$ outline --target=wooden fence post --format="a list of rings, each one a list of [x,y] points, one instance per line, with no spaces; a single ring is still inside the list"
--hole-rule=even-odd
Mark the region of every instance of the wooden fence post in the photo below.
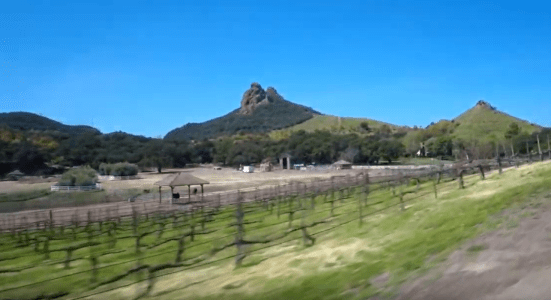
[[[477,166],[480,172],[481,180],[485,180],[485,176],[484,172],[483,167],[481,164],[477,164],[479,165]]]
[[[50,257],[50,252],[49,247],[50,239],[54,237],[53,236],[52,230],[45,235],[45,238],[43,250],[45,257],[45,259],[49,259]]]
[[[98,259],[96,254],[94,250],[93,251],[94,246],[91,246],[90,251],[90,255],[89,257],[91,265],[91,277],[90,281],[91,283],[95,283],[97,280],[98,271],[97,267],[98,263]]]
[[[367,206],[369,193],[370,192],[369,187],[369,185],[366,185],[363,187],[364,197],[365,195],[364,200],[364,206]]]
[[[439,172],[435,173],[435,177],[436,177],[433,181],[433,187],[434,191],[435,199],[437,199],[437,188],[438,174],[440,173],[437,173]]]
[[[404,194],[403,191],[402,187],[400,187],[399,189],[399,193],[398,197],[399,196],[401,211],[405,211],[405,205],[403,199]]]
[[[443,168],[444,168],[443,164],[440,164],[439,166],[439,170],[437,174],[437,180],[436,184],[439,184],[441,180],[442,176]]]
[[[177,253],[176,251],[175,263],[180,263],[182,259],[182,255],[184,252],[185,248],[185,236],[187,236],[183,233],[182,233],[178,240]]]
[[[66,256],[66,258],[64,262],[64,267],[65,269],[69,269],[70,265],[70,263],[72,256],[73,248],[71,247],[69,247],[65,250],[67,251]]]
[[[363,219],[362,205],[361,200],[360,193],[359,189],[357,189],[356,196],[357,196],[359,216],[359,227],[362,227]],[[367,197],[368,196],[364,197],[367,198]]]
[[[543,155],[540,144],[539,135],[540,134],[537,134],[537,138],[538,150],[540,158],[540,161],[543,161]]]
[[[530,152],[529,148],[528,141],[526,141],[526,150],[529,157],[529,159],[530,163],[532,160],[531,152]]]
[[[315,242],[315,238],[308,234],[306,224],[306,220],[307,209],[305,206],[301,206],[302,213],[301,220],[301,228],[303,241],[303,245],[307,246],[308,245],[313,245]],[[310,242],[311,244],[307,243]]]
[[[49,210],[49,224],[50,230],[52,230],[54,226],[54,222],[52,210]]]
[[[330,212],[330,217],[333,217],[334,215],[334,206],[335,198],[335,194],[333,189],[330,190],[331,194],[330,203],[331,207]]]
[[[281,212],[281,207],[283,199],[284,196],[285,198],[285,196],[280,194],[279,196],[278,194],[277,201],[277,217],[279,220]]]
[[[294,211],[293,208],[293,201],[295,196],[293,195],[292,195],[289,200],[288,209],[289,209],[288,214],[288,227],[290,228],[292,225]]]

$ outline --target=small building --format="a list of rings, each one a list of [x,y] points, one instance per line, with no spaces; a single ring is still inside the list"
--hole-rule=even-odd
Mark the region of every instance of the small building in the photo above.
[[[14,171],[9,173],[5,176],[9,179],[7,180],[17,181],[25,175],[21,172],[22,171],[16,170]]]
[[[333,164],[333,167],[338,170],[346,169],[350,169],[352,168],[352,164],[351,163],[344,160],[339,160]]]
[[[279,156],[280,169],[286,169],[290,170],[291,168],[291,159],[292,157],[290,153],[284,153]]]
[[[246,173],[253,173],[254,171],[254,167],[252,166],[243,166],[243,172]]]

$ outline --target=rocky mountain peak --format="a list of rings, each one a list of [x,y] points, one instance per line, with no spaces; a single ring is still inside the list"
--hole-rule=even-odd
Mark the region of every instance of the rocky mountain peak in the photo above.
[[[241,107],[239,111],[240,114],[251,114],[258,106],[268,104],[278,100],[284,100],[277,92],[274,87],[270,87],[266,90],[263,89],[260,84],[255,82],[251,84],[251,86],[244,94],[241,101]]]
[[[487,102],[483,100],[479,100],[476,105],[475,107],[480,107],[487,108],[493,110],[495,110],[495,107],[491,106],[490,103]]]

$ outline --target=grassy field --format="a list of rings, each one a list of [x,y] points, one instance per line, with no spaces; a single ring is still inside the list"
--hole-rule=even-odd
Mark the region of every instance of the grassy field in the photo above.
[[[33,237],[44,240],[45,232],[30,232],[27,246],[25,236],[2,235],[0,239],[0,274],[3,278],[0,285],[0,298],[31,298],[43,294],[69,293],[66,298],[83,297],[113,299],[126,299],[138,297],[145,291],[148,283],[147,272],[138,272],[108,283],[112,279],[136,266],[137,262],[151,266],[175,262],[176,241],[162,242],[190,232],[190,224],[196,223],[194,242],[186,238],[183,265],[175,265],[156,273],[155,284],[146,298],[168,299],[363,299],[380,292],[380,287],[371,281],[379,275],[387,274],[389,286],[396,286],[412,274],[424,271],[463,242],[484,230],[493,228],[489,217],[510,206],[524,202],[533,195],[548,192],[551,175],[551,164],[546,162],[509,170],[502,174],[493,173],[483,181],[476,175],[465,177],[465,189],[458,189],[457,182],[443,182],[438,185],[438,199],[434,198],[432,181],[423,183],[417,192],[415,186],[401,187],[406,193],[405,211],[401,211],[398,199],[387,189],[373,186],[366,205],[364,195],[359,192],[346,199],[336,201],[333,218],[329,202],[324,201],[324,196],[317,197],[314,210],[305,210],[296,213],[289,228],[289,201],[281,206],[279,219],[276,206],[271,211],[252,204],[245,207],[245,238],[249,240],[273,240],[264,244],[251,244],[247,249],[248,254],[240,268],[234,265],[235,247],[229,247],[214,254],[210,251],[233,241],[235,230],[234,210],[230,208],[222,209],[202,231],[198,218],[190,220],[151,217],[140,220],[139,233],[152,232],[141,239],[140,253],[136,253],[134,237],[130,220],[123,220],[116,231],[116,245],[108,247],[113,238],[106,233],[110,225],[103,224],[102,235],[88,238],[88,232],[99,233],[99,223],[88,228],[78,227],[73,235],[72,229],[56,230],[49,245],[49,250],[57,250],[45,258],[43,240],[35,251]],[[298,228],[303,212],[305,224],[324,221],[307,229],[317,239],[313,246],[303,246],[300,229],[281,237],[290,228]],[[64,268],[67,247],[81,245],[87,241],[100,242],[99,245],[81,248],[73,252],[69,268]],[[97,282],[91,283],[91,256],[98,257]],[[359,204],[365,217],[360,227],[359,221]],[[309,207],[310,198],[304,203]],[[164,227],[160,236],[157,231]],[[44,280],[41,284],[32,284]]]
[[[417,165],[415,166],[424,165],[433,165],[448,164],[453,163],[453,161],[441,160],[437,158],[421,157],[404,157],[402,158],[401,158],[397,161],[394,163],[401,165]]]

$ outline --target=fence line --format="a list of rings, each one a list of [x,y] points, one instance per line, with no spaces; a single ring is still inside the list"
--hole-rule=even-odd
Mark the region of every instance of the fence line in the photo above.
[[[433,179],[439,173],[439,178],[447,176],[453,179],[459,178],[461,183],[464,173],[475,173],[484,169],[495,170],[510,166],[517,166],[522,162],[529,162],[533,160],[517,160],[514,164],[510,161],[502,161],[498,159],[494,161],[480,161],[456,164],[449,168],[435,168],[421,172],[404,172],[378,180],[372,180],[365,174],[361,173],[356,176],[338,176],[325,180],[321,180],[309,183],[295,182],[286,185],[248,192],[237,192],[237,202],[228,204],[237,204],[237,210],[246,210],[240,207],[242,203],[266,201],[272,201],[282,196],[288,198],[290,210],[284,213],[292,214],[300,210],[304,211],[304,200],[298,202],[299,210],[292,210],[294,197],[320,196],[325,192],[331,195],[331,201],[342,200],[351,196],[350,187],[369,187],[369,185],[379,185],[377,188],[408,184],[408,181],[417,179],[417,183],[426,177]],[[138,214],[146,214],[150,212],[174,212],[175,206],[162,205],[158,203],[147,203],[126,203],[126,205],[116,205],[116,213],[104,207],[93,211],[84,209],[80,211],[69,209],[60,214],[60,218],[69,215],[71,211],[75,214],[70,222],[80,221],[81,224],[101,221],[107,214],[107,218],[119,218],[123,215],[131,216],[134,220]],[[404,193],[401,187],[399,193],[400,202],[395,203],[369,213],[363,216],[360,213],[360,219],[399,205],[403,207],[404,203],[412,201],[430,194],[417,195],[412,198],[403,200]],[[207,204],[216,209],[221,207],[220,195],[216,203],[203,202],[190,204],[191,211],[205,208]],[[267,242],[255,242],[269,244],[252,251],[258,251],[271,247],[280,243],[285,243],[302,237],[297,237],[290,240],[285,239],[286,234],[280,239],[274,239]],[[309,236],[317,235],[357,220],[357,217],[353,216],[350,220],[345,220],[333,226],[311,234]],[[39,218],[54,219],[52,210],[47,216],[40,216],[40,212],[35,212]],[[2,290],[3,292],[10,290],[23,288],[23,285]],[[252,243],[241,236],[238,241]],[[243,224],[243,216],[240,216],[237,223]],[[305,226],[302,222],[300,228],[305,232]],[[170,268],[177,268],[178,264],[169,265]],[[199,267],[195,266],[184,266],[184,269]],[[223,260],[233,257],[228,256],[215,261]],[[61,277],[47,280],[43,282],[61,279]],[[368,194],[370,189],[361,191]],[[45,222],[42,226],[52,225]],[[24,224],[25,228],[29,228],[28,224]],[[173,271],[179,273],[182,269]],[[213,261],[204,263],[209,265]],[[346,205],[355,205],[353,202]],[[231,192],[225,195],[233,195]],[[42,283],[42,282],[30,284],[30,285]],[[144,259],[141,257],[136,260]]]
[[[52,185],[51,187],[51,191],[83,191],[100,190],[102,189],[102,185],[98,183],[94,184],[96,185],[90,186],[64,186]]]
[[[233,205],[237,203],[238,191],[229,191],[207,195],[193,195],[188,203],[187,198],[175,200],[172,205],[158,202],[153,200],[133,203],[121,202],[114,204],[105,204],[100,207],[78,207],[15,212],[0,214],[0,232],[26,229],[63,226],[71,225],[75,222],[86,220],[90,211],[96,221],[106,221],[114,219],[131,217],[134,210],[139,215],[177,211],[192,211],[200,209]],[[255,189],[251,191],[242,191],[243,202],[264,201],[277,197],[288,195],[300,195],[310,193],[322,193],[331,190],[340,190],[359,185],[369,177],[370,184],[378,184],[395,185],[400,180],[408,180],[431,176],[439,173],[442,178],[445,174],[453,178],[457,178],[462,171],[466,174],[478,172],[478,166],[488,170],[517,166],[527,163],[537,161],[533,155],[517,155],[513,158],[508,157],[500,160],[481,160],[444,165],[410,169],[392,170],[391,175],[371,178],[368,171],[362,171],[352,174],[333,176],[328,179],[321,179],[311,182],[292,181],[287,184]],[[543,160],[549,159],[548,154],[538,157]],[[82,187],[58,187],[69,189]],[[98,183],[94,188],[101,187]]]

